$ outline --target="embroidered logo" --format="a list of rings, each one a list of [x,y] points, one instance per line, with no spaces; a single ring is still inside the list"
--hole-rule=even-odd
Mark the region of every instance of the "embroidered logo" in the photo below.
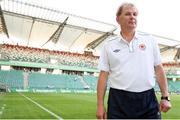
[[[139,47],[140,50],[145,50],[146,48],[145,44],[140,44]]]
[[[115,49],[116,50],[112,51],[116,53],[120,51],[120,49]]]

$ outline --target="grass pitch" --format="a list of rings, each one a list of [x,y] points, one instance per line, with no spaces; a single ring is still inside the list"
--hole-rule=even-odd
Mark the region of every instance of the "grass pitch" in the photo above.
[[[54,93],[23,93],[23,95],[24,95],[37,103],[41,106],[42,106],[52,113],[56,114],[56,115],[61,117],[64,119],[95,119],[96,117],[96,94],[80,94],[72,93],[74,94]],[[18,93],[1,93],[0,96],[0,119],[57,119],[55,116],[46,111],[41,108],[36,104],[32,102]],[[171,95],[172,108],[169,112],[165,113],[162,113],[163,120],[164,119],[176,119],[180,118],[180,95]]]

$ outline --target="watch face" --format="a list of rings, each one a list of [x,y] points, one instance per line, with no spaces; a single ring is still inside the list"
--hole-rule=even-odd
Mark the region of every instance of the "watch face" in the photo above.
[[[168,101],[170,101],[170,99],[171,98],[167,97]]]

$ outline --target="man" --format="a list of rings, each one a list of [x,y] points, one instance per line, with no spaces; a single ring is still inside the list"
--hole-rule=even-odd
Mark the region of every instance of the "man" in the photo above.
[[[152,119],[160,119],[161,117],[160,111],[167,112],[171,108],[171,104],[169,98],[167,82],[163,68],[161,63],[160,52],[157,43],[153,37],[149,35],[145,34],[138,34],[135,30],[137,23],[138,10],[133,4],[129,3],[123,3],[119,8],[116,15],[116,19],[121,29],[120,35],[108,41],[104,46],[101,54],[98,68],[100,69],[100,73],[97,88],[97,111],[96,115],[98,119],[118,119],[127,118],[131,119],[135,118]],[[157,79],[162,95],[161,100],[159,105],[153,89],[155,85],[155,79]],[[104,98],[106,90],[107,83],[107,79],[109,79],[110,85],[109,95],[108,102],[108,107],[107,114],[104,104]]]

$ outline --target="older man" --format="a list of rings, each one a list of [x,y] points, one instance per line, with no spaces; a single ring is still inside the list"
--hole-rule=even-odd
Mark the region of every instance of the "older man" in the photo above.
[[[136,32],[138,11],[134,5],[130,3],[123,3],[119,8],[116,15],[116,19],[121,29],[120,35],[116,37],[110,39],[104,46],[101,53],[98,68],[100,69],[100,73],[97,88],[97,111],[96,115],[98,119],[106,119],[106,117],[109,119],[135,118],[152,119],[160,119],[161,117],[160,111],[167,112],[171,107],[168,91],[167,81],[161,62],[161,58],[159,49],[156,40],[152,36],[145,34],[139,34]],[[160,103],[160,108],[153,88],[155,85],[155,79],[157,79],[162,95]],[[110,82],[110,86],[108,102],[108,107],[107,114],[104,103],[104,98],[106,90],[107,82],[108,78]]]

